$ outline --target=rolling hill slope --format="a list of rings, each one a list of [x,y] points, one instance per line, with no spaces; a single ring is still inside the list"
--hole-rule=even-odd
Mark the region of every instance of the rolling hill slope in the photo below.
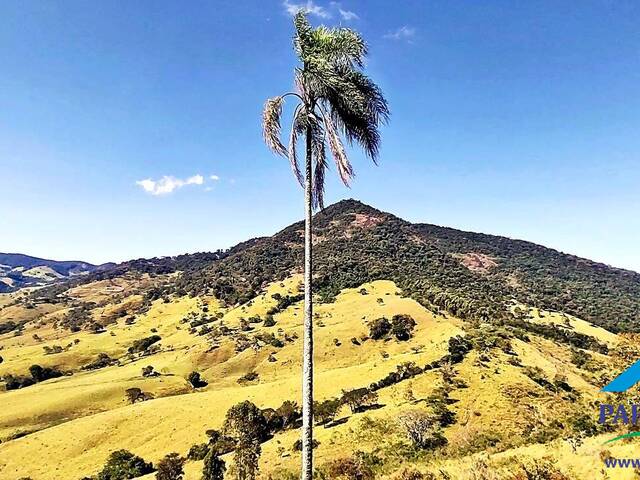
[[[610,478],[601,459],[608,456],[633,457],[633,443],[602,444],[622,429],[599,425],[597,404],[608,400],[599,388],[633,361],[640,346],[640,336],[627,333],[639,329],[640,276],[521,241],[407,222],[352,200],[332,205],[316,216],[316,400],[345,400],[345,391],[364,389],[373,400],[355,409],[341,402],[332,420],[316,427],[319,478],[365,478],[451,480],[519,479],[534,471],[551,472],[545,480],[632,478],[633,470]],[[80,479],[97,474],[111,452],[125,448],[155,463],[172,450],[186,456],[192,446],[206,442],[208,429],[221,429],[228,408],[249,399],[267,414],[300,396],[302,223],[297,223],[270,237],[253,239],[224,252],[132,261],[33,291],[0,295],[0,373],[0,455],[0,480]],[[300,456],[293,446],[300,434],[295,422],[287,428],[276,427],[262,443],[261,479],[292,480]],[[401,419],[415,413],[428,415],[441,438],[427,448],[417,448],[409,438]],[[407,336],[381,332],[373,326],[409,318],[416,324]],[[193,456],[187,464],[185,480],[199,480],[203,461]],[[336,474],[337,465],[352,465],[372,476],[355,477]],[[207,383],[195,386],[187,378],[195,370]],[[139,388],[142,395],[131,400],[126,390]],[[232,468],[233,453],[222,456]],[[633,391],[616,400],[632,400]]]

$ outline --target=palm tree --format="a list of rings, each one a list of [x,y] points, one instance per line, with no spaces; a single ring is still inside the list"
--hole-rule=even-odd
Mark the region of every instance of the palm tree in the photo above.
[[[341,134],[352,144],[357,142],[375,163],[379,152],[380,140],[379,126],[388,120],[389,112],[387,103],[379,87],[362,72],[368,48],[359,33],[347,28],[311,27],[304,12],[299,12],[294,19],[295,30],[294,47],[301,64],[295,68],[295,90],[267,100],[263,113],[263,133],[266,144],[273,151],[289,160],[295,177],[305,190],[304,329],[303,352],[303,377],[302,480],[312,480],[313,362],[312,299],[312,211],[323,207],[325,172],[328,167],[326,153],[327,146],[335,162],[337,173],[347,187],[355,174],[346,152]],[[281,121],[283,105],[287,96],[297,100],[293,113],[287,149],[281,140]],[[306,153],[304,174],[300,170],[296,148],[300,137],[304,137]]]

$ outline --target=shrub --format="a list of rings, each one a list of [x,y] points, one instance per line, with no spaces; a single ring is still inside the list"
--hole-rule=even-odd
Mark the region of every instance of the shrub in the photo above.
[[[188,375],[187,380],[194,388],[200,388],[204,387],[208,385],[208,383],[202,379],[200,373],[196,371],[193,371]]]
[[[369,327],[369,336],[374,340],[378,340],[383,338],[387,336],[391,330],[392,326],[390,322],[385,318],[383,317],[374,320],[370,322]]]
[[[125,398],[128,402],[132,404],[138,401],[144,401],[152,399],[153,395],[151,393],[143,392],[140,388],[134,387],[125,390]]]
[[[103,368],[115,364],[116,360],[112,359],[108,354],[104,353],[100,353],[97,358],[97,359],[86,365],[81,368],[84,370],[93,370]]]
[[[4,377],[5,385],[6,390],[13,390],[27,387],[35,384],[36,383],[32,378],[23,376],[15,376],[9,374]]]
[[[433,449],[445,445],[447,441],[438,428],[438,421],[431,415],[423,411],[417,410],[404,412],[398,417],[398,421],[405,431],[406,435],[411,441],[415,447],[422,449]]]
[[[208,454],[210,449],[209,444],[205,443],[195,444],[191,446],[187,455],[187,459],[191,460],[200,461],[204,459]]]
[[[540,459],[533,459],[526,463],[520,463],[519,467],[520,471],[513,475],[510,480],[571,480],[569,476],[565,475],[561,470],[557,468],[555,460],[549,457],[545,457]]]
[[[277,414],[282,418],[283,425],[282,429],[286,429],[294,425],[297,420],[301,417],[301,413],[298,406],[296,402],[290,401],[284,401],[282,405],[276,410]]]
[[[424,474],[416,470],[405,468],[394,477],[394,480],[424,480],[425,478]]]
[[[301,439],[299,439],[294,442],[293,447],[292,447],[294,451],[301,451],[302,449],[302,443]],[[313,438],[312,443],[312,449],[313,449],[317,448],[320,444],[320,442]]]
[[[158,335],[153,335],[151,336],[134,341],[131,347],[127,348],[129,353],[138,353],[146,351],[150,346],[160,341],[161,337]]]
[[[352,480],[371,480],[375,479],[375,475],[372,469],[361,461],[361,459],[352,457],[348,457],[335,460],[327,464],[324,469],[326,471],[327,477],[331,479]]]
[[[416,325],[415,320],[411,316],[403,314],[394,315],[391,322],[392,327],[391,332],[398,340],[402,341],[406,341],[410,339],[413,331]]]
[[[241,384],[242,384],[254,381],[259,379],[259,375],[256,371],[251,371],[246,374],[238,379],[237,382]]]
[[[319,425],[325,424],[331,422],[335,419],[336,415],[342,404],[342,402],[338,399],[328,399],[322,402],[314,402],[314,416],[317,420]]]
[[[145,377],[152,377],[159,376],[159,373],[154,371],[154,367],[150,365],[149,366],[143,367],[142,370],[142,376]]]
[[[183,467],[186,460],[177,453],[173,452],[165,456],[158,464],[156,476],[156,480],[182,480],[184,473]]]
[[[60,377],[64,375],[61,371],[54,367],[42,367],[39,365],[32,365],[29,369],[31,376],[35,382],[41,382],[46,380]]]
[[[154,471],[153,465],[144,461],[143,459],[126,450],[120,450],[111,453],[102,471],[97,474],[96,480],[126,480],[136,478],[140,476],[145,475]]]
[[[212,450],[204,457],[204,463],[203,467],[202,480],[224,480],[224,476],[226,469],[225,462],[216,455]]]
[[[271,327],[275,325],[276,323],[273,317],[273,315],[268,314],[263,322],[263,326],[266,327]]]
[[[353,414],[364,410],[377,402],[378,396],[376,392],[373,392],[366,388],[360,388],[349,391],[343,391],[342,403],[349,405],[349,406]]]

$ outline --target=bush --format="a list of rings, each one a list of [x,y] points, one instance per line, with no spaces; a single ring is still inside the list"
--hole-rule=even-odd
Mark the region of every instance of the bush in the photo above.
[[[32,365],[29,369],[31,376],[35,382],[41,382],[46,380],[60,377],[64,375],[64,373],[54,367],[42,367],[39,365]]]
[[[375,475],[372,469],[358,458],[350,457],[334,460],[326,465],[323,470],[325,470],[328,478],[332,479],[351,480],[371,480],[375,479]]]
[[[126,450],[120,450],[111,453],[102,471],[97,474],[96,480],[126,480],[136,478],[154,471],[153,465],[144,461],[143,459]]]
[[[294,451],[301,451],[302,449],[302,443],[301,439],[299,439],[294,442],[293,447],[292,447]],[[312,443],[312,449],[313,449],[317,448],[320,444],[320,442],[313,438]]]
[[[194,388],[200,388],[204,387],[208,385],[208,383],[202,379],[200,373],[196,371],[193,371],[188,375],[187,380]]]
[[[4,377],[5,385],[6,390],[13,390],[27,387],[35,384],[36,383],[32,378],[23,376],[15,376],[9,374]]]
[[[370,330],[369,335],[373,340],[378,340],[384,338],[388,335],[392,328],[391,324],[386,318],[382,317],[374,320],[370,322],[369,327]]]
[[[314,402],[314,417],[316,418],[319,425],[325,424],[331,422],[335,419],[336,415],[342,404],[342,402],[338,399],[329,399],[322,402]]]
[[[276,410],[277,414],[282,418],[283,427],[281,428],[286,429],[294,425],[299,418],[301,417],[301,413],[298,406],[296,402],[290,401],[284,401],[282,405]]]
[[[202,476],[202,480],[224,480],[224,476],[226,469],[225,462],[217,455],[211,450],[204,459],[203,472]]]
[[[152,399],[153,395],[151,393],[143,392],[140,388],[134,387],[125,390],[125,398],[128,402],[132,404],[138,401],[146,401]]]
[[[97,359],[90,363],[82,367],[83,370],[93,370],[103,368],[115,364],[117,361],[111,358],[108,354],[104,353],[100,353],[97,358]]]
[[[161,337],[158,335],[153,335],[151,336],[134,341],[131,347],[127,348],[129,353],[138,353],[146,351],[150,346],[160,341]]]
[[[184,473],[183,467],[186,460],[177,453],[174,452],[167,455],[158,463],[158,467],[156,475],[156,480],[182,480]]]
[[[187,459],[191,460],[200,461],[204,459],[209,452],[210,449],[209,444],[205,443],[195,444],[191,446],[187,455]]]
[[[394,315],[391,322],[392,325],[391,332],[398,340],[402,341],[406,341],[410,339],[413,331],[416,325],[415,320],[411,316],[403,314]]]
[[[348,405],[351,409],[352,413],[356,413],[364,410],[368,407],[372,406],[378,401],[378,396],[376,392],[373,392],[366,388],[360,388],[349,391],[343,391],[343,394],[341,402]]]
[[[541,459],[534,459],[526,463],[522,463],[519,465],[520,471],[513,475],[510,480],[571,480],[571,478],[563,473],[559,468],[557,468],[555,460],[549,457],[545,457]]]
[[[268,314],[263,322],[263,326],[266,327],[271,327],[275,325],[276,323],[273,317],[273,315]]]
[[[398,473],[394,478],[394,480],[424,480],[425,478],[424,474],[416,470],[406,468]]]
[[[242,384],[258,380],[259,379],[259,375],[256,371],[251,371],[246,374],[238,379],[237,382],[240,384]]]
[[[142,376],[145,377],[152,377],[159,376],[159,373],[155,371],[153,366],[149,365],[150,366],[143,367],[142,370]]]
[[[407,436],[411,441],[415,447],[422,449],[433,449],[445,445],[447,441],[440,431],[437,419],[423,411],[417,410],[402,413],[398,418],[398,422],[404,429]]]

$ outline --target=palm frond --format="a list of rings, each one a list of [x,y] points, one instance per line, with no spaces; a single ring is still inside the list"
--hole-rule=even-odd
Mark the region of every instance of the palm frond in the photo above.
[[[313,177],[312,205],[314,209],[324,209],[325,176],[326,170],[328,166],[326,159],[325,140],[325,133],[319,121],[314,120],[312,130],[312,149],[314,162]]]
[[[294,176],[302,187],[304,184],[304,178],[300,169],[297,154],[297,148],[298,134],[304,132],[301,128],[302,116],[303,109],[301,104],[299,104],[294,111],[291,131],[288,148],[288,156]]]
[[[354,172],[343,145],[342,141],[330,115],[326,112],[322,112],[323,122],[330,150],[336,164],[337,171],[342,182],[348,187],[350,186],[350,182],[354,176]]]
[[[281,121],[283,98],[281,96],[268,99],[264,105],[262,123],[264,140],[267,146],[275,153],[287,157],[287,151],[280,139],[281,133]]]

